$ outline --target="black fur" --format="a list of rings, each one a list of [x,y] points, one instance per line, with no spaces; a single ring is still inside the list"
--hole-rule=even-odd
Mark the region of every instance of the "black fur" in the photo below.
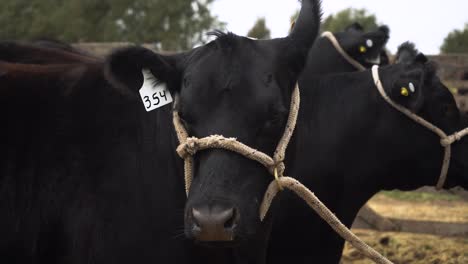
[[[401,44],[398,48],[396,56],[396,63],[411,63],[416,57],[419,53],[414,44],[415,43],[408,42],[404,42],[406,43]]]
[[[0,41],[0,60],[9,62],[33,64],[55,64],[78,63],[84,62],[91,63],[103,63],[103,58],[85,53],[82,52],[66,44],[61,44],[61,42],[36,42],[28,43],[13,41]]]
[[[141,69],[149,69],[157,81],[167,84],[169,91],[180,98],[178,108],[191,134],[200,137],[217,132],[229,136],[235,136],[241,141],[271,154],[283,130],[291,91],[304,64],[305,54],[316,37],[319,25],[319,0],[303,1],[303,11],[297,27],[309,29],[294,32],[286,38],[258,42],[231,34],[222,35],[216,40],[199,48],[180,54],[162,55],[143,48],[133,47],[116,51],[104,63],[89,63],[82,56],[80,61],[69,61],[64,57],[44,62],[44,56],[38,61],[27,61],[17,50],[36,52],[38,48],[18,45],[5,49],[11,63],[2,65],[7,72],[0,80],[2,89],[9,92],[2,103],[7,130],[3,130],[0,189],[0,204],[2,236],[0,246],[0,262],[11,263],[224,263],[264,263],[270,221],[260,223],[258,215],[258,204],[271,178],[263,167],[234,153],[213,150],[199,153],[195,158],[196,171],[188,201],[184,192],[182,161],[176,154],[177,141],[172,124],[172,109],[169,105],[148,114],[137,94],[142,81]],[[200,247],[191,240],[193,223],[189,214],[194,206],[216,206],[225,203],[232,204],[240,216],[232,243],[213,243],[214,249]],[[40,95],[22,100],[23,94]],[[36,63],[32,69],[19,63]],[[229,53],[220,47],[229,46]],[[37,89],[34,94],[27,89]],[[238,111],[249,109],[253,112]]]
[[[369,68],[375,64],[369,61],[380,58],[379,66],[388,65],[389,63],[388,57],[385,52],[385,46],[389,38],[389,28],[386,26],[381,26],[374,31],[364,32],[362,26],[358,23],[354,23],[342,32],[334,32],[335,37],[346,53],[366,68]],[[344,72],[352,72],[358,70],[340,55],[329,40],[324,37],[320,37],[316,41],[309,52],[306,71],[310,74],[326,74]],[[369,39],[373,41],[373,47],[367,47],[365,42]],[[364,45],[367,50],[364,54],[359,52],[359,48]]]

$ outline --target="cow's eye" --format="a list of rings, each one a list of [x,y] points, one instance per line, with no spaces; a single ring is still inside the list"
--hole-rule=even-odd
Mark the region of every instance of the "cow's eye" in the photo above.
[[[188,76],[184,76],[183,81],[183,85],[184,87],[188,87],[190,84],[190,77]]]
[[[286,111],[276,111],[272,113],[264,124],[263,129],[261,129],[265,132],[271,132],[275,130],[281,126],[286,117],[287,116]]]
[[[264,80],[264,81],[266,85],[270,85],[273,81],[273,74],[269,73],[270,74],[266,74]]]
[[[443,113],[444,116],[449,117],[453,117],[457,115],[457,109],[455,109],[452,105],[448,104],[444,104],[446,105],[443,105],[442,109]]]
[[[190,114],[188,114],[185,110],[181,110],[180,112],[179,110],[179,117],[184,126],[188,129],[192,124],[193,126],[194,121]]]

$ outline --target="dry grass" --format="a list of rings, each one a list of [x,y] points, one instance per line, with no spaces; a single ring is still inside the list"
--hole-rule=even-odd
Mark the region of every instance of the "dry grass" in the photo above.
[[[434,235],[390,232],[382,232],[358,229],[353,231],[362,239],[396,264],[468,264],[468,237],[443,237]],[[439,193],[382,192],[371,199],[368,204],[373,209],[384,217],[403,219],[457,223],[464,223],[468,224],[468,201],[454,195]],[[361,253],[347,243],[345,247],[342,262],[344,264],[371,264],[373,262],[364,257]]]
[[[407,199],[395,198],[386,194],[379,194],[369,201],[369,206],[384,217],[426,221],[436,221],[454,223],[468,223],[468,201],[448,197],[443,195],[422,199],[412,197]]]
[[[366,230],[354,230],[359,237],[378,251],[383,254],[396,264],[468,264],[468,237],[442,237],[430,235],[404,233],[384,232],[378,232]],[[364,257],[362,254],[347,243],[345,247],[344,254],[342,260],[342,264],[372,264],[373,262]]]

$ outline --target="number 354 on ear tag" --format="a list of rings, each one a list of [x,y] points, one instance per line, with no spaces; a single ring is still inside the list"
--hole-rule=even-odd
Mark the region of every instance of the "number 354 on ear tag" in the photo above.
[[[150,71],[146,69],[143,69],[142,72],[144,79],[143,84],[139,91],[142,100],[145,108],[147,112],[149,112],[156,109],[171,103],[173,99],[170,93],[167,89],[166,84],[156,82],[156,79]]]

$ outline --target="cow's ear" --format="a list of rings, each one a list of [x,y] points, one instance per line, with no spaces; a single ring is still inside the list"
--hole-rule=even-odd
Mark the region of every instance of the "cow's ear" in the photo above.
[[[407,72],[402,76],[394,81],[391,90],[391,98],[399,104],[407,108],[413,112],[416,113],[420,111],[424,103],[425,86],[424,83],[424,70],[419,68],[419,69],[412,70]]]
[[[141,47],[130,47],[115,51],[106,59],[105,75],[108,81],[114,86],[120,89],[137,93],[143,83],[143,77],[142,70],[146,69],[150,70],[154,77],[155,81],[165,83],[170,91],[176,92],[176,91],[180,86],[180,78],[182,71],[179,66],[181,61],[182,56],[181,54],[169,55],[164,55],[156,53],[148,49]]]
[[[395,60],[395,63],[404,64],[412,64],[415,60],[418,55],[418,51],[415,46],[414,43],[409,42],[405,42],[399,46],[398,49]]]

